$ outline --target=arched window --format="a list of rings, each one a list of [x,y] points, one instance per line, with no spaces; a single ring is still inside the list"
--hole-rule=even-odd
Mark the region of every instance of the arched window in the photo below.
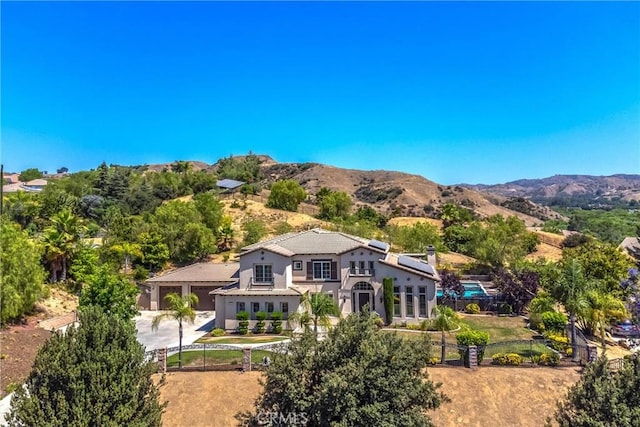
[[[373,291],[373,288],[370,283],[364,282],[358,282],[353,286],[353,290],[360,290],[369,291]]]

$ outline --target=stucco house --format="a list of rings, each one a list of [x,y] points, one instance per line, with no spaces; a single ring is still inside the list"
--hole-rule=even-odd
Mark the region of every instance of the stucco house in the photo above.
[[[303,293],[326,293],[334,299],[343,315],[360,311],[366,304],[384,319],[385,315],[383,300],[383,278],[392,278],[395,298],[393,322],[416,323],[431,316],[432,309],[436,304],[436,284],[441,281],[435,268],[435,253],[431,250],[428,262],[390,252],[388,243],[320,229],[313,229],[303,232],[286,234],[243,248],[239,258],[239,276],[236,282],[212,291],[215,298],[216,326],[231,331],[237,328],[236,312],[247,311],[251,315],[250,328],[254,325],[257,311],[282,312],[285,318],[299,309],[300,298]]]

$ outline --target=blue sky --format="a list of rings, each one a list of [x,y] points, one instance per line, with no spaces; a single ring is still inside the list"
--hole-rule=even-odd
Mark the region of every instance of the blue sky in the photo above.
[[[311,2],[203,2],[183,3],[161,2],[1,2],[1,102],[2,160],[6,170],[19,171],[33,166],[50,172],[65,165],[72,171],[95,168],[102,162],[130,165],[189,160],[212,163],[224,156],[252,152],[270,155],[279,162],[319,162],[347,168],[398,170],[418,174],[440,183],[500,183],[522,178],[540,178],[557,174],[589,174],[640,173],[640,2],[569,2],[511,3],[449,2]]]

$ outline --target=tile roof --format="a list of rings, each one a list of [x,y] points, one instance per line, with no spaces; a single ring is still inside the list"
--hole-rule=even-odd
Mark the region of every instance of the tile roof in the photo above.
[[[301,296],[300,292],[292,288],[280,289],[240,289],[237,285],[217,289],[208,293],[211,295],[242,296]]]
[[[165,274],[148,279],[146,283],[183,282],[204,282],[227,283],[232,283],[238,280],[239,276],[239,263],[197,263],[171,271]]]
[[[243,252],[246,253],[261,249],[269,250],[287,256],[317,254],[339,254],[365,246],[376,251],[382,251],[378,248],[369,246],[370,240],[338,232],[329,231],[317,228],[297,233],[289,233],[275,237],[275,238],[254,244],[243,248]]]
[[[424,263],[426,268],[417,269],[408,265],[408,263],[401,264],[399,261],[403,256],[395,254],[390,254],[383,260],[378,261],[402,270],[406,271],[435,280],[437,282],[441,281],[436,269],[432,266],[421,261],[416,259],[414,260],[419,264]]]

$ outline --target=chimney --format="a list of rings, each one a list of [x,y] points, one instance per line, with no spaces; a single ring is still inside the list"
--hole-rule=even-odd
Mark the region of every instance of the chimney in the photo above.
[[[432,245],[428,245],[426,249],[426,259],[428,264],[435,268],[436,266],[436,256],[435,247]]]

